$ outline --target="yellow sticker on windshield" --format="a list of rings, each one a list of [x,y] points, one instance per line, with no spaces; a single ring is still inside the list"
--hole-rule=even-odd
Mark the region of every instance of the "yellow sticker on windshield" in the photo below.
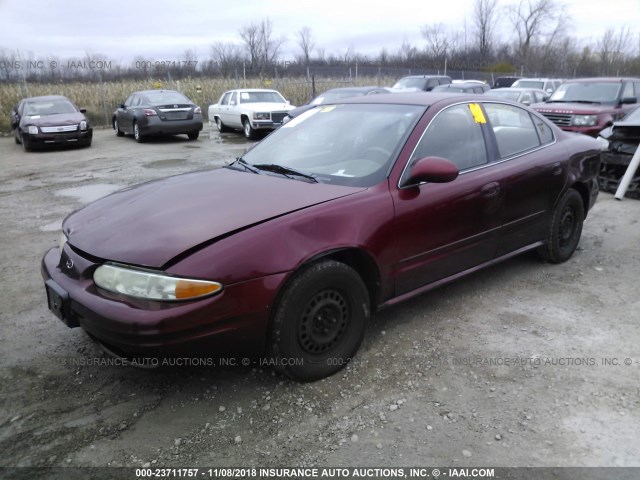
[[[321,109],[321,112],[324,113],[330,112],[336,108],[336,106],[334,105],[330,106],[327,106]]]
[[[484,124],[486,123],[486,119],[482,110],[479,104],[468,104],[469,108],[471,112],[476,123],[480,124]]]

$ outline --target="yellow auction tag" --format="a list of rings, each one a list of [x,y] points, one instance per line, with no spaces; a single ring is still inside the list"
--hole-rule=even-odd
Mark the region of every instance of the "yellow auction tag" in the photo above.
[[[324,113],[330,112],[336,108],[336,106],[334,105],[330,106],[328,106],[321,109],[321,112]]]
[[[476,123],[480,124],[484,124],[486,123],[486,119],[481,108],[479,104],[468,104],[469,108],[473,116]]]

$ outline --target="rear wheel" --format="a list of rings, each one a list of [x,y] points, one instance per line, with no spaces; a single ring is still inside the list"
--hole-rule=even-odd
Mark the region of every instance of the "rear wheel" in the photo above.
[[[190,133],[188,133],[188,136],[189,140],[197,140],[199,136],[199,131],[194,131]]]
[[[136,121],[133,124],[133,132],[135,140],[139,143],[143,143],[144,142],[144,138],[141,133],[138,125]]]
[[[256,135],[256,131],[251,125],[249,120],[245,119],[243,123],[243,128],[244,134],[247,139],[255,139]]]
[[[573,189],[568,189],[561,198],[553,212],[548,229],[546,243],[538,251],[542,258],[552,263],[561,263],[569,259],[573,254],[578,245],[581,235],[584,218],[584,207],[582,198],[578,192]]]
[[[228,127],[225,126],[219,117],[216,117],[215,120],[216,125],[217,129],[220,133],[225,133],[229,131]]]
[[[332,375],[344,367],[354,356],[361,342],[370,316],[369,297],[368,291],[358,273],[345,264],[330,260],[313,264],[297,274],[286,288],[276,308],[272,329],[271,340],[272,359],[276,370],[300,381],[313,381]]]

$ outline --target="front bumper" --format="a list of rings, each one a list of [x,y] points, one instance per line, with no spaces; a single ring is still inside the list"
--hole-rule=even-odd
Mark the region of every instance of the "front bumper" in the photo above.
[[[45,282],[50,309],[70,327],[81,327],[92,336],[123,356],[164,357],[178,356],[189,357],[203,356],[212,357],[244,355],[249,356],[259,356],[265,352],[269,313],[277,291],[287,274],[278,274],[229,285],[218,295],[188,302],[159,302],[135,299],[103,291],[96,287],[92,279],[93,273],[100,263],[95,263],[76,252],[67,244],[61,253],[58,248],[53,248],[46,253],[42,261],[41,270]]]
[[[597,126],[561,126],[560,128],[565,131],[575,132],[580,133],[594,137],[594,138],[598,136],[599,132],[603,130],[606,126],[601,126],[595,125]]]
[[[26,132],[22,132],[22,141],[32,148],[61,145],[87,145],[91,143],[92,139],[93,129],[89,128],[84,131],[78,131],[63,133],[46,133],[30,134]]]

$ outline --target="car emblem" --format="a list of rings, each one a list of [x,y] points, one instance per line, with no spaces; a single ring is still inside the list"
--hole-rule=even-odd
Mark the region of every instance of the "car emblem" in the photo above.
[[[73,268],[74,264],[73,260],[72,259],[68,259],[65,265],[68,270],[71,270]]]

